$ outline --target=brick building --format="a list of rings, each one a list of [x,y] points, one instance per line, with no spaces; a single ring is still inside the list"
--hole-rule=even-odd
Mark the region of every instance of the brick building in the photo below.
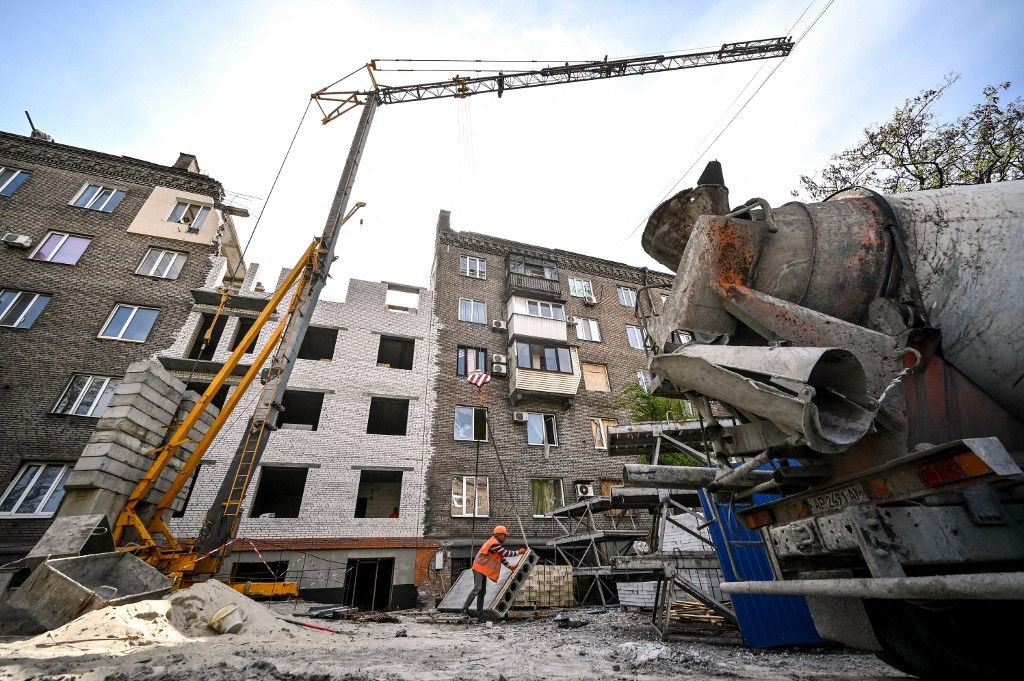
[[[39,134],[28,137],[0,132],[0,233],[4,234],[0,256],[0,423],[4,436],[0,441],[0,560],[23,555],[46,529],[63,495],[62,483],[84,447],[118,380],[131,362],[150,357],[173,342],[188,313],[192,288],[222,281],[228,268],[239,276],[245,274],[230,213],[242,213],[223,205],[224,189],[218,181],[200,173],[195,157],[184,153],[170,166],[58,144]]]
[[[303,597],[376,609],[412,607],[437,544],[422,539],[424,475],[429,456],[428,434],[432,413],[433,332],[430,291],[402,285],[351,280],[345,302],[319,300],[288,385],[277,430],[272,433],[245,500],[236,542],[223,574],[242,581],[297,581]],[[204,389],[250,327],[269,296],[252,288],[257,266],[251,264],[249,276],[215,326],[212,342],[204,347],[199,338],[211,324],[219,297],[213,290],[196,290],[194,308],[175,344],[159,357],[164,366],[198,390]],[[260,391],[257,381],[243,397],[221,434],[204,457],[184,511],[171,527],[181,537],[196,536],[221,484]],[[271,331],[269,324],[245,357],[258,354]]]
[[[627,414],[613,406],[615,393],[628,383],[646,378],[645,335],[636,318],[635,306],[638,294],[647,310],[662,305],[661,292],[671,286],[672,276],[580,254],[544,248],[470,232],[452,231],[449,212],[441,211],[438,222],[432,280],[438,331],[435,417],[432,430],[433,458],[427,477],[426,534],[451,548],[451,575],[469,564],[471,544],[478,544],[498,522],[508,526],[512,543],[522,542],[516,512],[532,545],[553,558],[548,540],[563,533],[547,512],[591,494],[601,494],[621,483],[622,460],[607,456],[607,426],[629,420]],[[465,376],[475,370],[488,371],[492,378],[481,398]]]

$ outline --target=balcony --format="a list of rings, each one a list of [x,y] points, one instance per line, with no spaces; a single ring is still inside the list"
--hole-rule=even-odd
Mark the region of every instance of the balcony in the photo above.
[[[572,358],[573,372],[569,373],[523,368],[519,367],[513,352],[510,358],[509,393],[513,406],[525,398],[538,399],[545,399],[567,407],[571,404],[578,391],[582,378],[577,348],[569,348]]]
[[[549,279],[538,276],[509,272],[506,279],[506,298],[515,295],[520,295],[532,298],[540,298],[546,300],[565,302],[562,293],[560,283],[557,279]]]
[[[559,341],[564,343],[568,341],[567,335],[567,324],[565,320],[552,319],[516,313],[511,313],[508,320],[508,330],[509,338],[522,337]]]

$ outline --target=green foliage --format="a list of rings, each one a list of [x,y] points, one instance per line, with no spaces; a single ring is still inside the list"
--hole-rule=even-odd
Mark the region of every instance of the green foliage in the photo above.
[[[628,411],[632,419],[637,422],[662,421],[683,421],[696,420],[697,417],[692,405],[686,400],[656,396],[647,391],[638,380],[627,384],[615,395],[614,402],[616,408]],[[659,455],[659,465],[698,466],[706,464],[689,453],[662,450]],[[643,456],[638,463],[649,463],[649,457]]]
[[[958,74],[949,74],[939,87],[926,90],[897,108],[889,121],[867,127],[861,140],[854,146],[833,156],[830,164],[815,176],[801,175],[800,187],[814,199],[821,200],[833,192],[855,185],[877,188],[886,193],[892,193],[1024,179],[1024,98],[1019,97],[1003,105],[1000,101],[1000,93],[1010,88],[1009,81],[983,89],[983,100],[964,115],[950,122],[937,123],[933,106],[959,79]]]

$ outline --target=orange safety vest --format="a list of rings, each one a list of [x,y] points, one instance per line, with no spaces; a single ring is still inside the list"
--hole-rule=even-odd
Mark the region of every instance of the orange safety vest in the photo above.
[[[502,544],[493,536],[482,545],[472,565],[473,570],[484,575],[492,581],[497,582],[499,578],[501,565],[502,560],[500,556],[490,553],[490,550],[493,546]]]

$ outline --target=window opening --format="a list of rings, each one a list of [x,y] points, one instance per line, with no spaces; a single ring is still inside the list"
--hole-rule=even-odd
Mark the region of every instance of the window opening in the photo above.
[[[367,434],[396,435],[406,435],[410,400],[379,397],[371,397],[367,427]]]
[[[60,232],[50,231],[29,258],[33,260],[60,264],[75,265],[91,242],[91,238]]]
[[[179,509],[172,512],[172,517],[177,518],[184,517],[190,500],[194,490],[197,479],[203,466],[201,461],[196,467],[186,484],[185,495],[181,505]]]
[[[137,274],[160,278],[177,279],[184,265],[187,255],[181,252],[156,248],[150,248],[136,271]]]
[[[592,283],[590,280],[586,280],[575,278],[569,278],[569,287],[570,295],[574,297],[579,297],[594,296]]]
[[[487,372],[487,349],[462,346],[459,346],[457,350],[457,376],[467,376],[472,373],[478,371]]]
[[[118,190],[97,185],[86,185],[71,204],[77,207],[100,211],[101,212],[111,213],[119,204],[125,195],[124,191]]]
[[[594,445],[595,449],[604,450],[608,450],[608,428],[617,424],[617,419],[595,418],[591,418],[591,426],[594,439]]]
[[[231,578],[233,582],[285,582],[289,561],[285,560],[277,561],[261,561],[252,562],[237,562],[232,565],[231,572]]]
[[[452,496],[451,517],[487,517],[489,513],[489,478],[485,476],[474,477],[470,476],[454,476],[452,484]]]
[[[571,354],[569,348],[545,346],[537,344],[531,344],[520,341],[516,343],[517,359],[517,364],[519,368],[566,373],[573,373]]]
[[[413,339],[385,336],[381,336],[380,340],[376,365],[394,369],[413,370],[414,349],[415,343]]]
[[[533,517],[537,518],[549,516],[552,511],[565,504],[561,479],[531,479],[530,483],[533,508]]]
[[[621,287],[617,287],[619,304],[631,308],[635,308],[637,300],[636,294],[636,290],[628,287]]]
[[[555,418],[552,414],[531,413],[528,413],[527,430],[527,440],[529,445],[539,445],[558,446]]]
[[[385,308],[391,311],[407,313],[414,312],[418,310],[420,299],[420,289],[415,287],[405,286],[394,284],[387,284],[387,289],[385,295]]]
[[[626,328],[629,345],[636,349],[645,349],[645,334],[643,329],[637,326],[627,325]]]
[[[224,385],[217,391],[210,403],[218,408],[222,408],[225,402],[230,388],[228,385]],[[205,393],[210,384],[201,382],[191,382],[186,385],[186,390],[193,390],[201,395]]]
[[[286,390],[281,402],[283,409],[278,418],[278,427],[284,429],[317,431],[324,398],[324,394],[320,392],[293,390]]]
[[[338,334],[338,329],[332,328],[309,326],[305,334],[297,355],[298,359],[319,360],[333,360]]]
[[[349,559],[346,566],[345,605],[368,611],[386,611],[392,607],[393,578],[395,558],[372,558],[370,559]]]
[[[202,313],[197,334],[188,355],[188,359],[212,360],[223,333],[228,317],[223,314],[219,315],[214,324],[214,313]],[[204,347],[203,342],[206,331],[210,328],[213,323],[213,329],[210,342]]]
[[[0,499],[0,516],[50,516],[56,511],[64,494],[64,481],[71,469],[71,465],[60,463],[27,462],[21,467]]]
[[[471,299],[459,298],[458,320],[482,324],[487,324],[486,306],[485,302]]]
[[[203,224],[210,211],[210,207],[192,203],[185,201],[178,201],[166,221],[185,226],[188,233],[195,234],[199,233]]]
[[[464,276],[481,279],[486,279],[486,259],[469,256],[460,256],[460,274]]]
[[[0,196],[10,196],[27,180],[30,175],[27,171],[0,166]]]
[[[564,307],[562,304],[531,300],[527,300],[527,314],[531,316],[538,317],[561,320],[565,319]]]
[[[357,494],[357,500],[354,518],[384,518],[395,519],[400,517],[402,483],[403,471],[375,470],[361,470]]]
[[[278,467],[262,465],[259,482],[254,497],[250,517],[289,518],[298,518],[308,471],[307,467]]]
[[[556,263],[552,261],[520,255],[510,255],[508,260],[510,272],[528,276],[542,278],[554,281],[558,281],[559,277]]]
[[[31,328],[50,300],[51,296],[31,292],[2,289],[0,293],[0,326],[25,329]]]
[[[237,322],[235,335],[230,346],[230,352],[236,350],[246,335],[254,325],[256,320],[253,318],[243,317],[239,317]],[[244,354],[252,354],[255,350],[258,339],[258,335],[244,351]]]
[[[111,377],[75,374],[53,410],[54,414],[66,414],[79,416],[98,417],[102,416],[121,379]]]
[[[576,317],[576,332],[579,339],[588,341],[599,342],[602,340],[598,322],[596,319]]]
[[[115,306],[99,335],[100,338],[137,342],[145,342],[159,314],[159,309],[120,304]]]
[[[589,391],[604,392],[610,392],[610,388],[607,370],[607,366],[600,364],[582,363],[581,367],[584,381],[585,389]]]
[[[458,441],[487,441],[489,437],[487,418],[487,410],[483,408],[458,406],[455,410],[454,429],[454,439]]]

